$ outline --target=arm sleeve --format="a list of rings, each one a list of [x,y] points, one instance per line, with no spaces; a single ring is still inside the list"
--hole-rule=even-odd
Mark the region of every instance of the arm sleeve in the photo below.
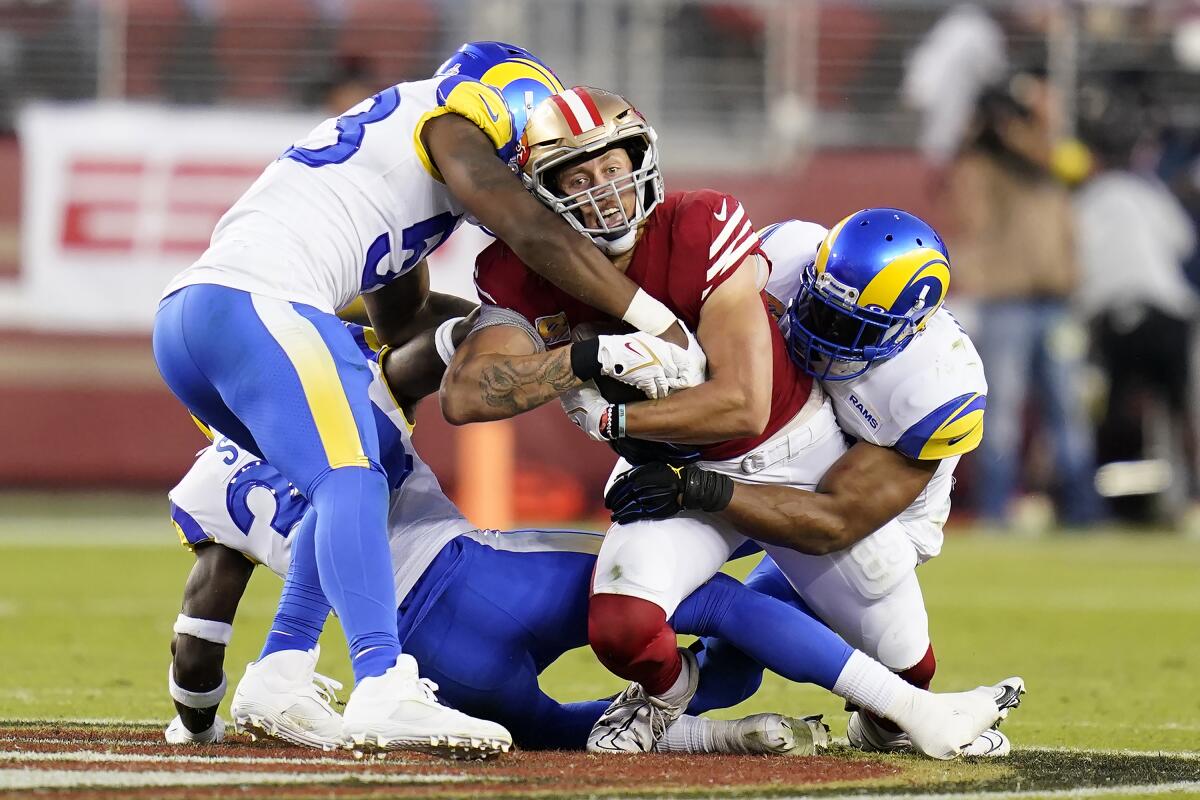
[[[473,327],[472,332],[500,325],[506,325],[518,328],[528,335],[535,347],[535,352],[541,353],[545,351],[545,345],[532,324],[521,314],[511,309],[485,303],[480,306],[479,315]]]

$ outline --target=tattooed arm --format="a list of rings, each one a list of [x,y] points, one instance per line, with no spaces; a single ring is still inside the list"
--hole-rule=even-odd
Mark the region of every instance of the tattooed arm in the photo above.
[[[580,384],[570,368],[570,345],[547,352],[538,352],[526,331],[512,325],[496,325],[472,332],[457,350],[443,378],[440,391],[440,402],[444,417],[453,425],[509,418],[555,399],[563,392]]]

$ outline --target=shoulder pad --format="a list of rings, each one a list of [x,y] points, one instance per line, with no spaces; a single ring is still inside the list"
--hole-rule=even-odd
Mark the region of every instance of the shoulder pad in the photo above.
[[[758,234],[764,252],[771,262],[771,276],[766,288],[769,294],[778,299],[786,306],[799,291],[803,271],[807,264],[814,259],[817,249],[827,233],[827,229],[818,224],[799,220],[788,220],[765,227]]]
[[[950,400],[907,429],[895,444],[894,448],[909,458],[924,460],[938,460],[968,452],[976,448],[982,438],[984,416],[986,405],[986,395],[978,392],[968,392]]]
[[[456,75],[447,78],[440,83],[437,90],[438,107],[467,118],[476,124],[490,139],[498,151],[507,147],[515,138],[512,118],[502,95],[495,89],[474,79]]]

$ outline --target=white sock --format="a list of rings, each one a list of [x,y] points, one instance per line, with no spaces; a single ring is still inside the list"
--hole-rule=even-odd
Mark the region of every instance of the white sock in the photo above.
[[[689,687],[691,674],[691,661],[680,654],[682,666],[679,674],[671,686],[659,698],[667,702],[675,704],[686,698],[687,692]]]
[[[723,721],[684,715],[669,727],[662,738],[655,745],[655,752],[694,753],[716,753],[714,725]]]
[[[892,706],[899,701],[908,703],[913,692],[917,690],[876,660],[855,649],[839,675],[832,690],[834,694],[840,696],[861,708],[892,720]]]

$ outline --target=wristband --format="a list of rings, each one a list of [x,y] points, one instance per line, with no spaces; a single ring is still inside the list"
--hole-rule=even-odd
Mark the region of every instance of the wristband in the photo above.
[[[709,512],[717,512],[725,509],[731,501],[734,488],[732,479],[723,474],[689,466],[683,471],[684,484],[682,494],[682,504],[684,508]]]
[[[671,327],[677,321],[674,313],[661,302],[644,291],[639,287],[622,317],[622,320],[644,332],[659,336]]]
[[[614,438],[624,438],[626,435],[626,404],[622,403],[615,406],[616,415],[617,419]]]
[[[574,375],[582,381],[593,380],[600,376],[599,349],[599,340],[596,336],[572,344],[570,356],[571,368]]]
[[[445,365],[449,366],[456,349],[453,340],[453,330],[456,324],[465,318],[463,317],[455,317],[446,320],[438,326],[434,334],[434,342],[437,354]]]
[[[609,404],[602,414],[600,422],[600,436],[604,439],[610,441],[616,438],[615,434],[616,426],[617,408],[614,404]]]

